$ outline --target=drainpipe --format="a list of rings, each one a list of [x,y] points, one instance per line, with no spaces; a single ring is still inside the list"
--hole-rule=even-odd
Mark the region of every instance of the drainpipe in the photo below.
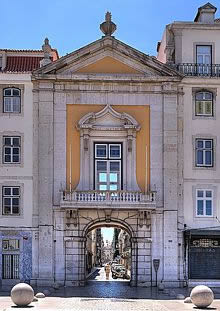
[[[136,288],[138,284],[138,246],[137,237],[136,239]]]

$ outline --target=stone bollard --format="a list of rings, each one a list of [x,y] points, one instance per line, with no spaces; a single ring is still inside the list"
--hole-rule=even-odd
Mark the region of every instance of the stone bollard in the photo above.
[[[189,298],[191,297],[186,297],[184,301],[184,303],[192,303],[191,299]]]
[[[197,285],[199,286],[194,287],[191,292],[190,297],[191,300],[194,305],[199,308],[205,308],[207,307],[212,303],[214,299],[214,295],[212,291],[208,286],[202,285]]]
[[[45,298],[45,294],[41,292],[38,293],[34,296],[37,298]]]
[[[15,304],[18,306],[28,306],[33,300],[34,296],[34,292],[31,286],[25,283],[19,283],[12,288],[11,293],[11,298],[14,304]]]

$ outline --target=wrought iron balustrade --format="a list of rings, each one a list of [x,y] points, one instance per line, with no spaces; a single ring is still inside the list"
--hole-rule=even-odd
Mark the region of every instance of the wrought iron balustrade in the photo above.
[[[204,64],[188,63],[177,64],[177,70],[181,73],[187,76],[193,76],[212,77],[220,77],[220,64],[211,64],[213,65],[208,64]]]
[[[90,204],[95,203],[96,205],[99,204],[132,204],[151,203],[155,203],[156,201],[156,192],[152,191],[146,194],[141,192],[133,191],[99,191],[93,190],[95,191],[63,191],[63,195],[62,200],[64,204],[66,202]]]

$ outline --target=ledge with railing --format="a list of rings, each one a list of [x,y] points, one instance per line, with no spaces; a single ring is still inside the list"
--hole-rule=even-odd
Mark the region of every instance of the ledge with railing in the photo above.
[[[220,77],[220,64],[205,64],[187,63],[182,63],[177,65],[177,70],[181,73],[187,76],[192,76],[211,77]]]
[[[73,191],[71,192],[66,190],[62,192],[61,203],[61,207],[66,208],[88,208],[101,207],[103,208],[111,206],[119,207],[132,207],[136,206],[140,207],[142,206],[152,208],[156,206],[156,191],[150,191],[146,194],[141,192],[133,191],[100,191],[96,190],[92,191]]]

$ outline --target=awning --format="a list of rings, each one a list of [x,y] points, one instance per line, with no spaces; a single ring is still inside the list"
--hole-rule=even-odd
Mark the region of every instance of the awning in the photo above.
[[[208,237],[212,236],[214,237],[218,236],[219,238],[220,234],[220,227],[219,230],[203,229],[192,229],[184,231],[184,235],[187,236],[200,236],[204,237],[205,236],[210,236]]]

